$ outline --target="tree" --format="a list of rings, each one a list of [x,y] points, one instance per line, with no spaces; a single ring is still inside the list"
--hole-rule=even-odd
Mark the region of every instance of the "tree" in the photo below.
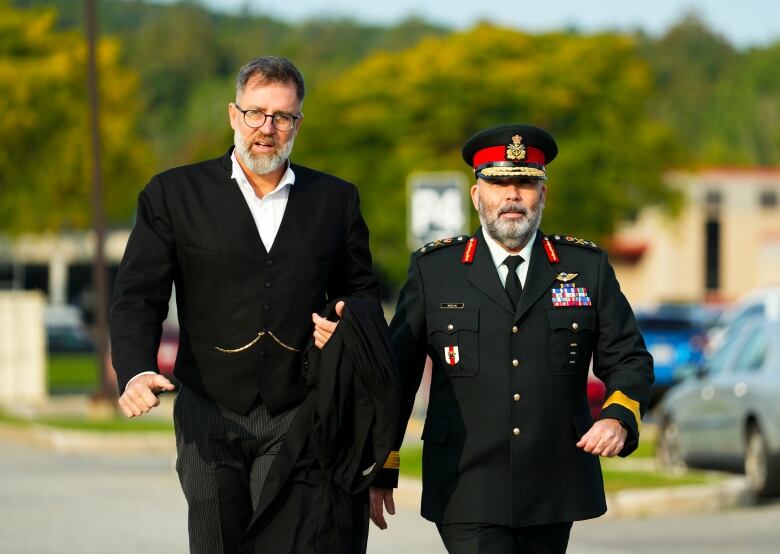
[[[640,47],[641,54],[651,66],[656,84],[656,95],[650,111],[673,128],[684,145],[687,157],[694,163],[704,161],[716,162],[720,155],[722,143],[722,133],[719,129],[721,116],[715,108],[715,97],[720,85],[738,63],[740,54],[734,50],[725,38],[711,31],[696,13],[692,12],[685,16],[658,39],[641,38]],[[742,117],[753,110],[745,105],[745,110],[740,110]]]
[[[90,201],[91,167],[86,80],[86,44],[82,34],[74,31],[55,31],[56,13],[51,10],[21,10],[10,7],[6,0],[0,1],[0,98],[0,228],[14,232],[89,228],[91,219]],[[101,76],[102,141],[106,206],[109,221],[126,221],[132,212],[137,194],[152,165],[149,151],[137,133],[137,77],[119,65],[119,45],[115,40],[105,39],[100,42],[98,65]]]
[[[780,41],[765,48],[759,48],[741,53],[739,63],[732,65],[728,73],[718,82],[710,105],[706,107],[707,123],[702,132],[707,138],[701,151],[701,160],[712,164],[731,165],[780,165]]]
[[[577,36],[557,33],[532,35],[482,24],[470,31],[424,40],[417,46],[396,54],[378,52],[319,88],[306,103],[306,120],[296,146],[295,160],[334,172],[358,183],[371,232],[372,248],[380,267],[396,284],[403,278],[408,260],[405,238],[405,182],[410,171],[468,170],[459,156],[462,144],[473,132],[491,125],[510,122],[534,123],[553,132],[562,153],[549,169],[549,199],[543,223],[546,231],[579,234],[594,240],[608,236],[620,220],[648,204],[673,205],[675,197],[661,182],[660,171],[677,161],[670,130],[648,117],[648,106],[653,90],[653,77],[632,39],[617,35]]]

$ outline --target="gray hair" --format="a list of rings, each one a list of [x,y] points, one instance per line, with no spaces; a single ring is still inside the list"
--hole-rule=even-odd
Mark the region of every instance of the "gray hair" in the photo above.
[[[248,82],[253,79],[257,79],[261,84],[276,83],[291,83],[295,85],[298,100],[302,103],[305,95],[305,88],[303,76],[295,65],[288,58],[271,56],[265,56],[252,59],[241,68],[236,79],[236,96],[240,95],[244,90]]]

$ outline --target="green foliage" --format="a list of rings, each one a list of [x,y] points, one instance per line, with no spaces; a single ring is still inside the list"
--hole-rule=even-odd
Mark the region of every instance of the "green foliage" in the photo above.
[[[87,50],[83,36],[73,31],[54,30],[55,14],[52,10],[22,11],[11,7],[3,0],[0,4],[0,172],[0,227],[9,231],[36,231],[84,228],[90,226],[91,157],[86,76]],[[145,167],[149,166],[150,154],[137,134],[135,93],[137,84],[136,76],[119,65],[119,45],[114,39],[101,40],[98,62],[101,84],[103,170],[108,220],[123,220],[128,217]]]
[[[736,50],[722,37],[713,32],[695,15],[688,15],[657,40],[644,38],[641,48],[642,55],[650,62],[658,89],[652,112],[674,129],[684,149],[688,165],[767,165],[780,163],[780,43],[741,52]]]
[[[609,234],[619,220],[646,204],[671,202],[673,196],[660,184],[660,171],[675,160],[669,156],[670,130],[648,118],[647,106],[652,94],[652,76],[631,39],[617,35],[577,36],[558,34],[531,35],[484,24],[470,31],[422,41],[417,47],[398,53],[379,52],[320,87],[306,105],[306,121],[296,146],[296,159],[357,182],[372,235],[372,250],[380,265],[396,284],[404,277],[408,257],[405,242],[405,182],[409,172],[437,170],[469,171],[460,158],[460,147],[468,136],[482,128],[503,122],[531,122],[549,129],[560,143],[561,155],[550,167],[549,200],[545,214],[545,228],[599,239]]]
[[[549,129],[559,141],[561,155],[549,168],[549,193],[543,226],[546,231],[578,234],[599,242],[609,235],[617,223],[650,203],[675,208],[679,200],[661,185],[661,171],[678,166],[780,164],[780,43],[740,52],[692,13],[659,38],[613,34],[587,35],[576,30],[536,35],[485,25],[458,34],[414,17],[390,28],[325,17],[292,24],[246,11],[236,14],[214,13],[194,1],[160,4],[144,0],[99,0],[102,40],[100,61],[106,196],[111,217],[126,224],[138,191],[154,171],[222,154],[233,138],[225,115],[237,69],[250,58],[267,54],[289,56],[301,68],[307,80],[306,120],[294,154],[296,160],[350,179],[360,187],[378,268],[396,285],[403,279],[408,258],[405,240],[405,182],[410,171],[455,170],[471,176],[459,156],[461,144],[474,130],[511,121],[535,123]],[[0,227],[27,230],[85,227],[89,223],[89,142],[84,72],[83,3],[71,0],[0,0]]]

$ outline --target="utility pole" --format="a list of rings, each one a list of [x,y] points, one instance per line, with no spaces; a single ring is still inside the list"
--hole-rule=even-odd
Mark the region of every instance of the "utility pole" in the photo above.
[[[92,202],[94,242],[93,275],[94,301],[94,335],[99,376],[99,388],[92,398],[97,401],[111,399],[116,396],[112,380],[108,374],[108,296],[106,266],[104,254],[105,232],[105,220],[102,183],[101,149],[99,115],[98,75],[96,58],[98,29],[97,20],[97,0],[85,0],[85,21],[88,49],[88,62],[87,81],[89,94],[92,153]]]

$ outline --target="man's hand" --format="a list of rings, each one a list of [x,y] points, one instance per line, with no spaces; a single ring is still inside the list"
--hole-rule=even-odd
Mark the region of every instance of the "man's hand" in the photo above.
[[[395,509],[393,497],[393,489],[389,488],[370,487],[370,519],[378,528],[383,530],[387,528],[387,524],[384,517],[384,508],[386,507],[388,514],[395,515]]]
[[[315,341],[315,346],[322,349],[331,337],[339,322],[333,322],[321,317],[318,313],[313,313],[312,318],[315,328],[313,334]],[[336,303],[335,309],[337,316],[341,317],[345,304],[343,300]]]
[[[596,421],[585,435],[579,441],[576,446],[591,454],[608,457],[614,457],[623,449],[628,432],[617,419],[609,418]]]
[[[125,416],[129,418],[136,417],[148,412],[153,408],[159,405],[160,401],[157,395],[164,391],[172,391],[176,388],[167,378],[159,374],[153,374],[152,373],[138,375],[129,382],[124,392],[120,397],[118,401],[120,407]]]

